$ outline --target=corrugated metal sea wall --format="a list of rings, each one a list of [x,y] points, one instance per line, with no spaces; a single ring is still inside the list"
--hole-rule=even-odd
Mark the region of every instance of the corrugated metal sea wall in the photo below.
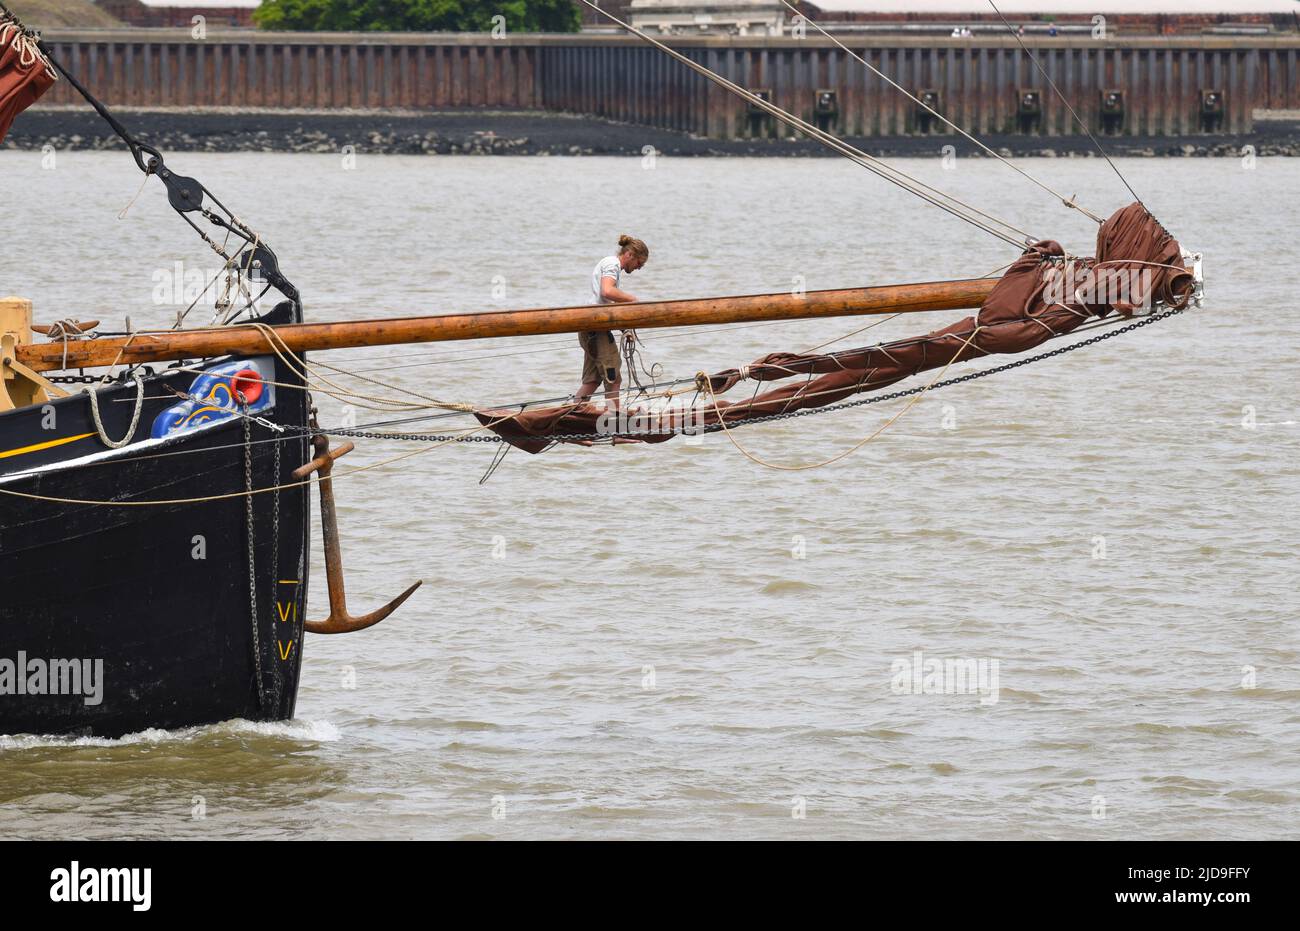
[[[212,33],[203,41],[192,40],[186,30],[143,30],[135,32],[46,33],[45,40],[53,54],[106,103],[134,106],[317,108],[542,107],[537,70],[538,44],[495,40],[475,34],[469,42],[456,35],[363,35],[258,33],[247,31]],[[64,81],[47,94],[46,103],[75,103],[81,99]]]
[[[788,134],[733,96],[632,37],[429,34],[380,35],[213,32],[199,41],[183,30],[48,32],[51,50],[107,102],[120,105],[351,108],[482,107],[555,110],[583,113],[721,138]],[[1297,62],[1300,37],[1199,37],[1027,39],[1046,72],[1091,126],[1116,133],[1170,135],[1204,131],[1249,132],[1253,108],[1300,108]],[[1009,38],[855,37],[844,40],[855,52],[909,91],[935,94],[942,113],[975,132],[1068,133],[1070,115],[1024,52]],[[927,131],[917,107],[848,54],[823,39],[702,37],[671,41],[682,53],[744,86],[768,92],[773,103],[842,134],[873,136]],[[64,81],[47,96],[48,103],[75,103],[75,92]]]
[[[750,89],[767,91],[773,103],[805,119],[852,136],[896,135],[926,130],[918,107],[888,83],[885,77],[916,95],[926,90],[937,97],[937,109],[957,124],[977,132],[1030,132],[1050,136],[1071,132],[1071,117],[1046,80],[1054,82],[1089,126],[1126,134],[1172,135],[1204,131],[1249,132],[1252,108],[1300,108],[1296,63],[1300,39],[1153,38],[1125,40],[1041,40],[1028,42],[1046,77],[1014,42],[982,39],[856,39],[845,44],[885,76],[881,78],[849,54],[827,42],[801,40],[675,42],[674,46],[693,60]],[[749,112],[746,104],[653,49],[570,46],[540,49],[545,106],[725,138],[791,132]]]

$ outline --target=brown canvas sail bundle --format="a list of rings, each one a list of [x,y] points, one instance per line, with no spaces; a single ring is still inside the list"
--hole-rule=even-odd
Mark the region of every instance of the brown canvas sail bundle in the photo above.
[[[695,428],[726,424],[833,404],[858,393],[878,390],[921,372],[988,355],[1021,353],[1114,311],[1128,316],[1137,308],[1157,303],[1180,308],[1190,301],[1195,283],[1182,262],[1182,248],[1142,205],[1135,203],[1116,212],[1099,227],[1096,258],[1068,258],[1057,241],[1040,241],[1024,253],[1001,278],[975,316],[917,338],[828,354],[772,353],[743,369],[728,369],[708,377],[707,395],[723,394],[744,380],[764,382],[803,376],[803,380],[732,403],[712,398],[696,410],[659,418],[634,418],[612,423],[603,408],[586,402],[517,413],[495,410],[477,412],[478,420],[513,445],[536,454],[560,437],[607,435],[650,442],[665,442],[688,424]]]
[[[42,96],[58,79],[52,64],[39,49],[36,41],[8,11],[0,6],[0,143],[3,141],[17,116]]]
[[[678,61],[875,174],[1023,252],[1002,277],[775,295],[763,295],[471,314],[447,314],[325,324],[250,325],[112,335],[105,339],[17,345],[13,359],[31,378],[48,371],[274,351],[280,354],[360,346],[647,327],[978,308],[978,314],[924,335],[840,352],[772,353],[745,367],[654,386],[641,398],[672,403],[619,418],[588,402],[535,408],[528,402],[491,409],[414,394],[395,409],[472,413],[482,426],[511,444],[537,454],[557,441],[587,443],[597,439],[663,442],[673,435],[792,415],[844,402],[849,406],[928,391],[954,363],[995,354],[1019,354],[1111,314],[1131,315],[1138,307],[1162,306],[1165,311],[1043,355],[1055,355],[1177,313],[1199,295],[1199,256],[1194,256],[1195,278],[1180,247],[1138,200],[1104,220],[1088,209],[1083,213],[1100,224],[1095,258],[1080,259],[1067,254],[1058,242],[1042,239],[900,171],[814,127],[616,19]],[[50,62],[41,45],[0,6],[4,27],[0,49],[0,116],[9,120],[49,87],[57,69],[126,143],[140,170],[164,180],[171,205],[183,216],[202,204],[209,220],[240,236],[269,284],[296,303],[298,291],[278,272],[278,262],[260,237],[211,196],[222,215],[213,216],[205,205],[211,194],[194,179],[165,170],[160,152],[133,136],[73,75]],[[928,370],[939,370],[930,384],[850,402],[843,399],[884,388]],[[719,398],[747,380],[755,383],[751,398],[731,401]],[[1079,203],[1037,183],[1066,208],[1083,210]],[[1018,360],[963,377],[979,377],[1024,363]],[[681,405],[693,385],[697,393],[685,406]],[[788,382],[762,392],[766,382]]]

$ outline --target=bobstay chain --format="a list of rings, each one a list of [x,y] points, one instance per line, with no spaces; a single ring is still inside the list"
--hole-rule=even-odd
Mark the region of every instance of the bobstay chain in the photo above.
[[[1183,313],[1185,308],[1170,308],[1147,315],[1138,320],[1081,341],[979,371],[968,373],[928,385],[919,385],[906,389],[826,406],[752,417],[729,424],[720,423],[705,425],[693,431],[695,435],[715,433],[745,425],[775,422],[864,406],[911,397],[919,394],[976,380],[1050,358],[1061,356]],[[405,441],[492,443],[507,442],[500,436],[468,436],[452,434],[398,433],[347,428],[325,428],[287,427],[289,432],[369,439],[383,439]],[[613,439],[611,434],[556,434],[545,438],[559,441],[588,441]]]

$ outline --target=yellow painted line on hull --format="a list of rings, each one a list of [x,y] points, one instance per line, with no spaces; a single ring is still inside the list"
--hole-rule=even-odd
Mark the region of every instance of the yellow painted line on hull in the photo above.
[[[86,433],[78,435],[71,436],[1,452],[0,459],[43,450],[84,439],[96,435],[93,433]]]

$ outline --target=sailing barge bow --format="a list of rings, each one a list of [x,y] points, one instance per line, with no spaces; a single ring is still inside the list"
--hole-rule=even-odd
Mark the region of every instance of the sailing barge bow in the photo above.
[[[989,231],[1024,252],[1002,277],[830,291],[313,324],[304,321],[302,301],[269,246],[195,179],[174,173],[157,150],[135,138],[0,7],[0,140],[14,116],[62,74],[121,135],[138,166],[164,183],[171,206],[225,261],[241,287],[262,288],[257,297],[226,307],[226,326],[95,336],[93,323],[70,320],[37,327],[29,301],[0,299],[0,733],[119,735],[148,728],[173,728],[238,718],[274,722],[294,715],[305,633],[348,633],[379,623],[414,592],[418,582],[386,605],[359,618],[348,613],[331,478],[333,463],[351,444],[330,449],[327,436],[348,434],[316,425],[306,353],[327,349],[558,333],[947,310],[977,311],[956,324],[911,339],[828,353],[773,353],[751,364],[694,379],[707,398],[706,425],[710,431],[825,407],[929,370],[996,353],[1020,353],[1112,314],[1149,313],[1136,327],[1200,301],[1199,257],[1186,254],[1139,202],[1101,222],[1095,259],[1074,260],[1054,242],[1025,237],[1006,223]],[[503,442],[532,451],[600,436],[598,407],[574,401],[548,407],[469,411]],[[326,621],[307,621],[311,485],[319,486],[331,612]],[[1091,286],[1146,269],[1141,293],[1115,298],[1106,287],[1083,294],[1073,273]],[[773,113],[878,174],[874,160],[782,111]],[[994,220],[928,189],[914,194],[984,229]],[[717,396],[744,382],[788,382],[731,404]],[[273,289],[282,299],[263,314],[257,302]],[[85,382],[85,392],[70,395],[61,385]],[[911,191],[913,181],[886,177]]]

